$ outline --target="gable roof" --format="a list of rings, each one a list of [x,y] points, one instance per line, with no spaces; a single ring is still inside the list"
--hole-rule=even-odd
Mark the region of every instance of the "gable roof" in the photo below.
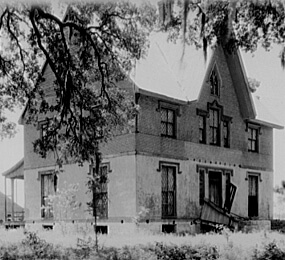
[[[155,33],[150,36],[150,45],[147,55],[136,63],[135,67],[129,76],[135,83],[140,90],[144,90],[184,101],[190,101],[197,100],[206,72],[208,65],[212,58],[213,51],[208,47],[208,59],[205,61],[203,53],[201,50],[196,50],[196,47],[187,45],[183,46],[183,43],[179,40],[175,43],[167,41],[167,33]]]
[[[10,179],[24,179],[24,158],[22,158],[22,159],[9,169],[5,171],[2,175],[3,176]]]
[[[178,100],[187,102],[197,100],[209,70],[213,60],[215,49],[207,48],[208,56],[206,62],[202,49],[198,49],[193,45],[186,45],[184,49],[182,42],[178,40],[176,43],[170,42],[167,39],[168,34],[160,32],[150,36],[150,44],[148,52],[146,56],[136,63],[135,67],[129,76],[139,89],[138,91],[158,94],[169,98],[173,98]],[[225,55],[226,59],[236,92],[239,103],[241,114],[244,120],[250,120],[260,124],[279,129],[285,128],[272,116],[263,103],[252,94],[248,86],[248,82],[244,65],[239,50],[235,53]]]

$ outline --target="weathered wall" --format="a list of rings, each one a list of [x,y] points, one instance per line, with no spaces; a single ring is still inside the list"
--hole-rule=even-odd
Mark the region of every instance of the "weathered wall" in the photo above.
[[[108,221],[116,221],[125,220],[129,221],[136,214],[135,209],[135,160],[133,155],[128,156],[114,157],[103,160],[103,163],[109,163],[111,172],[109,173],[108,194],[109,199],[108,203],[109,209],[108,214],[109,216]],[[88,176],[89,168],[87,165],[80,167],[74,164],[67,165],[64,165],[63,172],[59,174],[58,181],[58,189],[62,190],[70,185],[69,184],[79,184],[79,189],[76,195],[76,200],[82,204],[79,210],[73,211],[67,217],[64,213],[61,218],[70,220],[75,219],[85,220],[93,218],[89,212],[86,204],[90,199],[91,194],[87,193],[87,189],[86,185]],[[41,183],[38,177],[40,171],[45,171],[54,169],[56,167],[41,167],[34,169],[25,169],[25,197],[26,201],[25,210],[25,219],[28,221],[41,221]]]

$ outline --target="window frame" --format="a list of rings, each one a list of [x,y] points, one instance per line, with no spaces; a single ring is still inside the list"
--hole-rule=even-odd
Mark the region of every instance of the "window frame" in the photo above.
[[[176,167],[171,165],[162,165],[161,168],[161,215],[163,219],[174,218],[178,217],[177,216],[177,205],[176,198],[177,188]],[[171,191],[169,188],[169,181],[171,178],[169,178],[170,174],[172,174],[172,186],[173,188]],[[165,172],[167,181],[166,186],[165,190],[165,185],[163,185],[163,180],[165,177]],[[172,203],[168,202],[170,197],[172,197]],[[163,200],[166,198],[166,201]],[[163,170],[165,169],[166,171]]]
[[[47,134],[47,132],[46,134],[49,124],[48,120],[46,119],[47,120],[43,120],[38,122],[38,127],[36,128],[40,131],[39,134],[40,139],[43,141]]]
[[[211,107],[209,110],[209,139],[210,145],[219,146],[220,146],[220,133],[221,125],[220,114],[220,110],[216,108]],[[211,112],[216,113],[217,117],[215,120],[215,114],[214,113],[211,121]],[[216,143],[215,141],[216,138]],[[215,124],[216,122],[216,126]],[[215,135],[215,139],[214,137]]]
[[[247,171],[245,180],[248,181],[248,217],[251,218],[258,218],[259,216],[259,210],[260,202],[259,204],[260,191],[260,187],[259,182],[262,182],[261,175],[261,173],[253,172],[248,172]],[[251,178],[255,178],[256,182],[256,189],[257,193],[256,198],[257,208],[255,209],[257,214],[252,215],[251,212],[255,211],[250,207],[249,203],[250,205],[249,199],[250,201],[250,180]]]
[[[57,190],[57,175],[56,175],[54,170],[48,170],[46,171],[42,171],[38,173],[38,180],[40,181],[41,193],[41,218],[44,219],[53,219],[54,217],[54,215],[52,205],[50,208],[46,209],[42,208],[46,206],[46,200],[48,197],[49,196],[55,194]],[[45,178],[48,178],[48,182],[52,182],[47,186],[52,189],[54,190],[52,191],[48,190],[48,194],[45,194]]]
[[[160,177],[161,179],[161,217],[162,219],[177,218],[177,179],[178,175],[182,174],[182,172],[180,169],[180,165],[179,163],[164,161],[159,161],[159,166],[157,170],[157,172],[161,173]],[[163,185],[162,180],[163,182],[163,175],[162,177],[164,167],[171,168],[173,169],[174,177],[174,182],[175,182],[173,186],[174,188],[173,208],[173,215],[167,215],[163,214],[163,194],[162,196],[163,189]]]
[[[208,112],[203,110],[197,109],[197,110],[196,114],[198,115],[198,119],[199,133],[199,143],[204,144],[208,143],[207,142],[207,120]],[[200,120],[202,120],[202,128],[200,125]]]
[[[223,147],[226,148],[230,148],[231,146],[231,129],[230,125],[231,127],[232,118],[227,116],[222,115],[222,133]],[[225,126],[226,128],[227,137],[226,138],[224,134],[225,132]],[[225,140],[226,139],[228,140]]]
[[[260,140],[259,136],[261,131],[261,127],[258,125],[253,124],[251,123],[247,123],[246,131],[247,133],[247,148],[248,152],[257,153],[261,152],[260,151]],[[255,132],[255,138],[254,140],[252,132]],[[255,143],[254,147],[253,147],[252,143]]]
[[[166,106],[162,106],[160,109],[160,118],[161,132],[161,136],[171,138],[176,138],[176,113],[175,109]],[[163,120],[162,115],[163,111],[166,111],[166,115],[167,119],[165,121]],[[173,118],[172,122],[169,121],[169,112],[171,112],[173,113],[172,118]],[[169,134],[169,127],[172,126],[172,134]],[[164,134],[163,131],[163,125],[165,125],[166,132]]]
[[[110,163],[101,163],[99,169],[99,173],[100,177],[98,178],[106,178],[104,182],[100,183],[100,186],[94,188],[99,190],[100,191],[97,190],[95,196],[96,200],[96,213],[98,218],[101,219],[108,219],[109,207],[109,201],[108,197],[109,193],[109,189],[108,180],[109,182],[108,174],[111,172],[110,167]],[[95,166],[91,165],[90,164],[89,175],[93,175],[93,171],[95,170]],[[106,177],[102,176],[102,169],[106,168],[105,174],[107,175]],[[99,194],[100,199],[96,198]],[[105,203],[101,203],[103,199]]]
[[[196,172],[198,173],[199,185],[199,198],[198,202],[200,206],[202,206],[205,198],[209,200],[214,203],[210,198],[210,172],[219,172],[221,176],[220,198],[220,202],[218,206],[223,209],[228,210],[226,207],[230,203],[226,204],[226,202],[231,202],[235,196],[237,187],[231,182],[231,178],[234,174],[234,170],[229,168],[215,167],[197,164],[196,167]],[[230,190],[230,186],[235,186],[232,188],[236,189],[231,193],[233,194],[229,194]],[[201,179],[201,175],[203,175],[203,180]],[[231,197],[227,196],[231,195]],[[227,182],[228,179],[228,184]]]
[[[218,71],[217,66],[215,63],[212,69],[210,74],[209,75],[209,79],[208,79],[210,86],[210,93],[211,95],[216,97],[220,97],[221,79],[220,75]],[[213,77],[215,77],[214,81],[213,78]],[[212,85],[215,84],[217,85]]]

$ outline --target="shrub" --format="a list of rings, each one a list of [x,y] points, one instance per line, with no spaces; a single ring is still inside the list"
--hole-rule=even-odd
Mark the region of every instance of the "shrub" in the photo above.
[[[285,258],[285,252],[280,249],[276,244],[275,242],[272,242],[265,246],[265,250],[263,252],[259,252],[256,250],[253,257],[253,260],[284,260]]]
[[[161,243],[156,243],[156,245],[154,251],[158,259],[165,260],[163,259],[174,260],[185,260],[189,259],[198,260],[212,260],[217,259],[219,258],[219,254],[216,248],[216,247],[208,245],[198,245],[194,247],[186,245],[180,246],[181,247],[175,246],[177,245],[173,246],[164,245]]]

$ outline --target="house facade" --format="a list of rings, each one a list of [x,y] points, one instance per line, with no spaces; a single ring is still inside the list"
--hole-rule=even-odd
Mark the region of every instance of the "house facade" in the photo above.
[[[139,226],[157,231],[163,231],[173,227],[178,231],[197,232],[201,226],[192,221],[201,218],[201,210],[206,199],[223,209],[227,208],[231,200],[230,211],[238,216],[258,220],[269,220],[273,215],[273,130],[284,128],[264,109],[260,99],[250,92],[240,53],[227,53],[220,45],[209,51],[210,57],[205,61],[201,50],[195,50],[187,45],[182,58],[173,51],[182,47],[169,43],[160,35],[152,38],[148,56],[137,64],[128,81],[120,84],[132,93],[135,101],[141,108],[136,120],[136,125],[132,133],[117,136],[101,147],[103,158],[101,173],[108,176],[100,191],[102,200],[99,204],[98,215],[98,225],[107,232],[128,227]],[[33,141],[40,136],[44,130],[39,121],[39,128],[25,123],[25,112],[20,120],[24,125],[24,138],[25,220],[27,225],[52,225],[59,220],[56,211],[43,210],[48,196],[75,184],[79,187],[76,191],[76,198],[81,204],[75,210],[66,209],[60,218],[71,223],[81,223],[92,222],[93,217],[86,204],[92,197],[87,192],[86,182],[92,171],[89,165],[79,166],[72,164],[64,165],[62,173],[55,174],[56,169],[55,158],[43,159],[33,152]],[[43,89],[50,89],[54,80],[50,67],[46,66],[43,71],[45,79]],[[234,199],[230,197],[230,184],[236,187]]]

